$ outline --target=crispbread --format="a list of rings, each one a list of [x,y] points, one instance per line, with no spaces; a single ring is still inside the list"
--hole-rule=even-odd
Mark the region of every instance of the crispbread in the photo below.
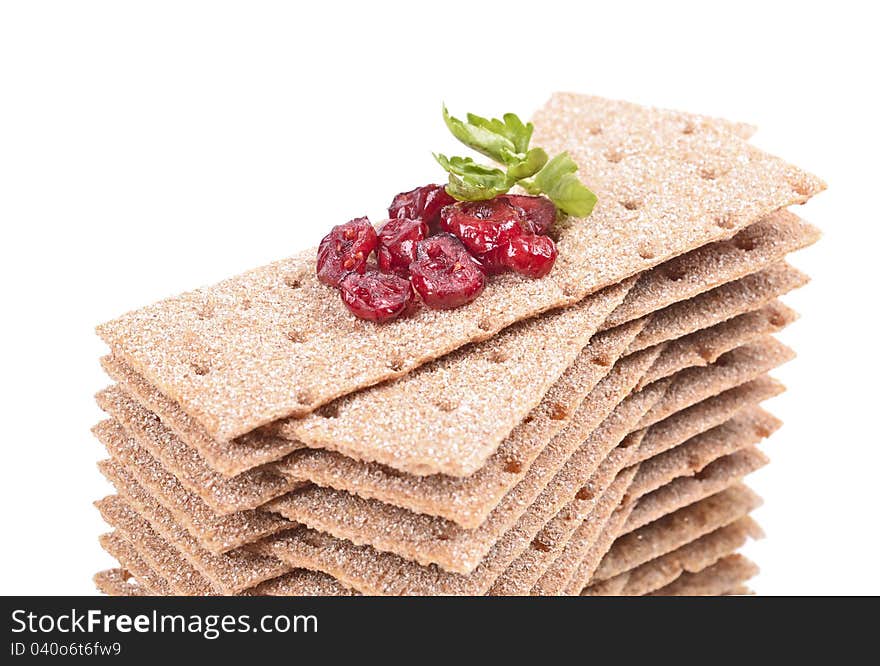
[[[133,547],[139,557],[158,575],[165,579],[174,594],[181,596],[202,596],[216,594],[215,590],[203,576],[187,562],[181,559],[178,552],[172,547],[116,495],[106,497],[94,503],[103,518],[123,538]]]
[[[120,563],[146,594],[165,596],[173,595],[174,591],[167,581],[155,572],[139,555],[129,542],[114,531],[100,536],[99,542],[103,549]]]
[[[274,437],[270,433],[258,431],[231,442],[217,442],[175,404],[116,357],[104,357],[101,362],[108,374],[147,408],[157,414],[166,425],[186,443],[196,449],[211,467],[228,476],[276,459],[302,447],[301,442]],[[743,264],[744,255],[749,254],[751,258],[781,256],[786,252],[810,243],[814,238],[814,229],[787,215],[778,221],[763,221],[761,234],[745,229],[734,243],[717,243],[702,250],[701,256],[710,261],[715,270],[711,279],[722,283],[735,278],[746,268]],[[643,288],[639,306],[644,310],[653,310],[677,295],[685,298],[709,284],[705,269],[692,261],[678,267],[675,271],[690,270],[694,274],[670,287],[668,274],[679,275],[664,263],[640,277],[641,284],[650,283],[653,287]],[[532,354],[520,361],[523,373],[539,372],[547,354],[554,351],[529,325],[518,326],[514,338],[527,338],[530,342],[520,341],[516,343],[532,349]],[[388,414],[403,421],[407,419],[409,400],[408,392],[401,392],[401,400],[381,406]],[[466,380],[452,369],[467,376],[467,364],[460,363],[451,368],[446,365],[443,375],[452,375],[453,383]],[[681,332],[691,332],[718,322],[708,321],[704,324],[692,316],[689,321],[694,326]],[[484,354],[500,352],[492,344],[472,345],[471,350],[483,349]],[[498,411],[505,412],[510,405],[502,401],[485,401]],[[357,399],[365,410],[372,391],[359,392]],[[722,298],[728,301],[727,309],[736,309],[736,299],[729,294],[721,294]],[[431,368],[440,362],[428,365],[418,376],[432,378]],[[505,374],[499,365],[495,379],[504,382]],[[737,246],[752,247],[746,254]],[[716,303],[713,312],[725,309]],[[738,297],[751,296],[748,289]],[[289,420],[288,424],[293,428],[295,421]],[[415,384],[418,391],[418,380],[412,379]],[[374,436],[385,436],[382,431]]]
[[[368,594],[413,595],[484,595],[498,576],[530,543],[539,530],[555,513],[554,509],[574,497],[578,489],[589,482],[599,485],[610,483],[614,476],[613,467],[600,465],[598,471],[575,488],[549,485],[547,491],[492,548],[474,572],[467,575],[445,572],[435,566],[423,567],[394,555],[376,550],[369,546],[356,546],[347,541],[336,539],[326,534],[305,528],[265,539],[257,544],[259,552],[276,556],[295,566],[320,570],[339,579],[342,583]],[[611,417],[619,422],[619,427],[608,433],[608,441],[596,444],[597,453],[614,447],[614,440],[620,441],[636,419],[635,415],[657,400],[661,393],[655,385],[623,402]],[[522,482],[513,492],[523,489]]]
[[[743,546],[749,538],[758,538],[763,534],[754,520],[747,516],[738,519],[734,523],[721,527],[710,533],[695,537],[691,541],[675,550],[640,565],[611,579],[591,585],[581,593],[585,596],[642,596],[661,588],[675,580],[685,572],[696,573],[714,564],[721,559],[733,553]]]
[[[164,541],[183,555],[186,560],[205,578],[216,593],[229,595],[238,593],[260,583],[288,572],[293,568],[273,559],[240,549],[217,555],[212,554],[202,548],[194,538],[174,520],[172,514],[160,504],[154,497],[138,484],[122,464],[112,462],[101,468],[119,494],[111,499],[116,522],[110,523],[117,529],[125,532],[130,541],[135,542],[144,531],[144,521]]]
[[[650,427],[642,440],[653,439],[652,454],[645,457],[642,443],[630,458],[632,463],[648,460],[640,473],[643,487],[634,486],[627,491],[628,503],[632,503],[652,485],[665,483],[691,470],[685,465],[677,466],[665,457],[673,454],[695,468],[704,466],[727,451],[742,447],[755,440],[751,433],[760,426],[760,437],[768,437],[770,428],[779,424],[775,419],[751,406],[751,400],[762,399],[761,394],[733,389],[746,401],[718,411],[716,397],[688,409],[674,429],[667,428],[663,422]],[[597,551],[585,535],[595,533],[594,526],[585,523],[574,531],[554,560],[538,573],[539,577],[531,590],[533,594],[556,595],[564,591],[566,584],[590,552],[594,552],[596,566],[618,534],[613,530],[608,536],[609,540],[603,549]],[[711,430],[725,420],[724,415],[731,420],[725,426],[708,435]],[[620,510],[613,518],[617,521],[628,518],[628,513]],[[730,443],[718,443],[724,433],[734,437]],[[654,437],[652,432],[655,428],[665,433],[663,437]],[[732,402],[737,395],[725,397],[725,402]]]
[[[723,322],[667,343],[662,353],[639,383],[641,387],[673,374],[685,368],[704,366],[714,362],[722,355],[736,348],[777,332],[797,319],[797,314],[779,301],[775,301],[758,310],[745,313]]]
[[[130,398],[116,385],[98,393],[96,397],[99,406],[112,417],[125,433],[158,460],[189,490],[199,495],[215,512],[223,514],[256,508],[271,499],[291,490],[304,485],[303,481],[290,479],[269,468],[256,468],[232,478],[225,478],[207,467],[197,454],[169,431],[155,415]],[[108,431],[114,429],[113,421],[104,421],[93,428],[93,432],[100,439],[106,439]]]
[[[634,506],[633,500],[621,504],[618,509],[605,523],[597,538],[587,539],[581,550],[585,550],[583,559],[577,565],[564,569],[568,574],[562,588],[567,595],[577,596],[583,585],[582,581],[589,581],[604,555],[611,546],[617,533],[628,518]]]
[[[745,406],[755,405],[783,392],[784,388],[782,384],[768,376],[763,376],[723,392],[680,411],[653,425],[649,428],[636,453],[634,460],[638,462],[644,461],[726,421]]]
[[[489,340],[462,348],[389,383],[340,398],[325,408],[300,419],[284,421],[273,429],[279,436],[302,442],[311,447],[332,450],[357,460],[379,463],[413,475],[469,476],[480,469],[519,423],[541,402],[543,396],[580,354],[604,319],[622,300],[635,281],[631,279],[607,289],[574,306],[514,324]]]
[[[109,596],[149,596],[153,593],[147,590],[134,579],[128,571],[120,568],[102,570],[93,576],[93,581],[99,591]]]
[[[763,340],[740,347],[721,356],[713,363],[705,367],[689,368],[678,373],[676,381],[664,397],[644,418],[639,427],[646,427],[662,420],[678,411],[743,383],[754,379],[793,358],[795,354],[789,348],[771,337],[767,337]]]
[[[808,283],[809,277],[783,261],[766,269],[720,286],[694,297],[652,312],[644,328],[627,351],[631,353],[664,342],[727,320],[744,312],[760,308],[777,298]]]
[[[686,134],[681,132],[681,121],[656,110],[586,97],[558,96],[538,113],[535,140],[553,153],[569,150],[600,201],[588,220],[574,220],[559,231],[559,257],[551,273],[541,281],[508,274],[493,279],[477,302],[450,312],[421,309],[412,316],[381,327],[355,319],[314,276],[314,250],[206,288],[155,304],[98,327],[101,336],[124,360],[202,424],[215,439],[228,440],[282,417],[300,416],[341,395],[407,372],[464,344],[490,337],[513,322],[552,308],[575,303],[588,294],[701,245],[731,236],[738,230],[788,205],[802,203],[825,187],[821,181],[745,143],[722,127],[703,124]],[[586,121],[616,127],[623,121],[629,125],[625,137],[613,131],[591,134],[572,130]]]
[[[707,465],[720,458],[754,445],[774,432],[782,425],[780,421],[759,407],[746,407],[725,423],[692,438],[677,447],[653,457],[642,467],[628,492],[633,496],[640,497],[661,488],[675,478],[698,475]]]
[[[278,515],[269,512],[250,510],[224,515],[217,515],[196,495],[186,490],[175,477],[144,449],[138,446],[134,440],[127,437],[118,425],[110,423],[100,429],[100,439],[116,462],[123,465],[138,483],[160,501],[186,530],[199,541],[200,545],[213,554],[220,554],[234,549],[268,535],[294,526],[291,522]],[[98,464],[105,476],[112,474],[112,470],[105,469],[110,463],[105,461]]]
[[[714,564],[696,573],[685,572],[673,582],[651,593],[651,596],[712,596],[725,594],[732,589],[738,594],[746,593],[740,588],[742,583],[757,575],[759,569],[755,564],[740,554],[734,554],[723,558]]]
[[[737,452],[714,461],[693,477],[681,477],[641,498],[634,508],[620,534],[627,534],[669,513],[720,491],[752,472],[766,465],[768,461],[767,457],[757,449],[751,448]]]
[[[531,542],[530,547],[508,566],[489,591],[489,595],[524,595],[529,593],[532,587],[551,562],[557,558],[574,531],[587,526],[593,532],[584,536],[589,539],[600,531],[601,527],[618,508],[638,468],[623,469],[630,458],[637,441],[625,447],[619,447],[612,452],[604,464],[609,464],[620,470],[615,478],[607,488],[601,488],[592,483],[581,489],[575,499],[567,505],[546,524]],[[633,434],[642,435],[644,431]]]
[[[482,524],[497,504],[525,475],[545,444],[565,428],[582,403],[592,404],[595,413],[603,413],[602,403],[610,398],[596,387],[617,362],[622,351],[645,323],[633,322],[595,336],[584,351],[545,396],[541,404],[515,429],[484,466],[472,476],[463,478],[438,475],[419,477],[391,471],[381,465],[360,463],[342,455],[320,450],[302,450],[280,462],[278,468],[281,473],[296,479],[307,479],[319,485],[349,492],[368,499],[374,499],[416,512],[445,518],[467,528],[474,528]]]
[[[604,456],[630,431],[626,429],[617,440],[613,435],[643,404],[656,402],[665,387],[647,396],[636,393],[623,400],[656,356],[650,349],[616,366],[598,388],[600,396],[609,396],[602,414],[592,405],[584,404],[573,417],[568,427],[547,445],[521,481],[502,500],[484,523],[474,530],[467,530],[450,521],[412,512],[372,500],[368,500],[343,492],[311,487],[287,495],[267,505],[268,509],[279,512],[286,518],[359,545],[370,545],[426,566],[435,564],[451,572],[468,574],[477,567],[497,540],[515,524],[548,484],[554,486],[557,480],[574,474],[590,476]]]
[[[738,520],[760,506],[762,500],[752,491],[740,483],[727,489],[687,506],[672,512],[628,534],[619,537],[604,557],[590,584],[600,583],[674,551],[698,539]]]
[[[341,585],[336,579],[319,572],[302,569],[298,569],[285,575],[266,581],[243,593],[248,596],[356,596],[358,593]]]
[[[779,211],[766,219],[747,227],[731,238],[698,248],[668,261],[660,268],[665,280],[660,280],[645,273],[629,292],[625,300],[606,320],[600,329],[604,330],[648,314],[660,308],[698,296],[723,284],[767,268],[781,261],[786,254],[814,243],[821,236],[818,230],[788,211]]]

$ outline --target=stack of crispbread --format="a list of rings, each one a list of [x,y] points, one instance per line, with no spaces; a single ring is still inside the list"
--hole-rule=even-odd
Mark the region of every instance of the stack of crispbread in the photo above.
[[[785,256],[817,240],[818,231],[785,208],[805,201],[825,187],[820,180],[747,144],[750,127],[708,118],[570,94],[556,94],[536,116],[534,142],[553,154],[567,149],[600,201],[589,219],[568,221],[557,229],[558,260],[550,275],[537,281],[509,273],[493,278],[476,302],[453,311],[422,310],[383,326],[356,319],[314,275],[314,250],[125,315],[97,329],[111,351],[101,362],[114,383],[97,397],[108,418],[93,429],[111,456],[99,465],[118,493],[96,503],[112,530],[100,541],[121,567],[96,575],[97,586],[108,594],[419,595],[548,595],[739,594],[756,567],[735,551],[761,531],[748,515],[761,501],[741,481],[768,461],[757,445],[781,424],[758,405],[784,389],[767,374],[794,354],[771,336],[797,317],[778,298],[808,281]]]

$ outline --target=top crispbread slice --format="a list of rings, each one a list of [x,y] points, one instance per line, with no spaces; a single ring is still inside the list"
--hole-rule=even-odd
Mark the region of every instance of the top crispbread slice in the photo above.
[[[558,231],[559,258],[549,276],[538,281],[511,274],[495,277],[476,302],[453,311],[418,310],[412,316],[381,326],[359,320],[347,311],[333,291],[315,280],[313,250],[205,288],[160,302],[100,326],[98,332],[112,350],[204,426],[213,438],[228,440],[283,417],[303,415],[337,397],[396,376],[472,341],[485,339],[518,320],[573,303],[609,285],[701,245],[734,235],[736,231],[785,206],[804,202],[824,187],[821,181],[745,143],[725,127],[704,122],[683,126],[682,115],[592,98],[560,94],[536,116],[535,143],[554,153],[568,150],[580,166],[580,173],[600,199],[589,220],[573,220]]]

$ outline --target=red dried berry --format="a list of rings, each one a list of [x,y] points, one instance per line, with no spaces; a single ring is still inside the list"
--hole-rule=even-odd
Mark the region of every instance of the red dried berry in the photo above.
[[[515,195],[504,195],[502,198],[512,205],[522,210],[525,221],[530,231],[535,234],[546,235],[557,219],[557,208],[548,198],[541,196]]]
[[[507,247],[502,250],[502,260],[505,265],[518,273],[533,278],[541,278],[548,274],[554,265],[557,255],[557,249],[552,239],[546,236],[531,234],[523,234],[508,241]]]
[[[447,234],[442,234],[425,239],[418,246],[418,257],[410,267],[412,285],[427,306],[434,309],[451,309],[470,303],[482,292],[485,286],[485,277],[480,267],[461,242],[456,238]]]
[[[377,246],[377,234],[367,217],[354,219],[342,225],[334,226],[330,233],[322,239],[318,249],[316,270],[319,281],[331,286],[337,286],[346,274],[352,272],[363,274],[366,269],[367,259]]]
[[[497,248],[505,246],[508,239],[523,233],[524,216],[523,211],[500,198],[482,201],[460,202],[446,207],[441,211],[440,228],[459,238],[471,253],[478,256],[486,254]]]
[[[416,258],[416,249],[417,243],[425,239],[428,234],[428,225],[422,221],[402,218],[389,220],[380,230],[378,234],[378,247],[377,251],[378,265],[383,272],[392,272],[404,277],[409,276],[409,266]]]
[[[444,206],[454,203],[455,199],[446,192],[445,186],[436,184],[429,184],[395,196],[391,205],[388,210],[390,219],[417,219],[423,221],[433,229],[437,228],[440,212]]]
[[[379,273],[378,271],[370,270],[363,274],[349,273],[342,278],[339,287],[342,301],[355,316],[362,319],[380,323],[394,319],[406,312],[413,302],[414,294],[410,281],[395,275]]]

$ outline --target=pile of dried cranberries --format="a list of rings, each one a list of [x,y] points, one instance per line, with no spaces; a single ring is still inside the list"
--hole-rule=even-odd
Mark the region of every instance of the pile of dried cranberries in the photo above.
[[[397,195],[389,208],[389,220],[377,232],[365,216],[334,227],[318,246],[317,275],[321,282],[339,289],[343,302],[359,318],[379,322],[395,319],[409,310],[418,295],[427,307],[434,309],[451,309],[470,303],[483,291],[487,276],[511,270],[532,278],[541,278],[551,270],[557,255],[555,244],[547,234],[556,219],[557,211],[551,200],[541,196],[503,195],[486,201],[458,202],[447,193],[443,185],[428,185]],[[376,265],[369,264],[370,255],[376,251]]]

